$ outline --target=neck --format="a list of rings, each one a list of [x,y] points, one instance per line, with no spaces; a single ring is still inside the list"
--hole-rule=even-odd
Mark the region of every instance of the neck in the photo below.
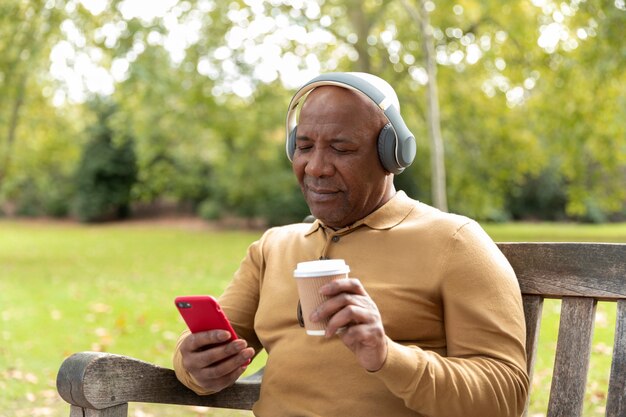
[[[382,195],[382,197],[379,203],[374,211],[379,208],[385,204],[395,196],[396,192],[395,186],[393,182],[394,176],[391,174],[389,174],[385,183],[385,189]]]

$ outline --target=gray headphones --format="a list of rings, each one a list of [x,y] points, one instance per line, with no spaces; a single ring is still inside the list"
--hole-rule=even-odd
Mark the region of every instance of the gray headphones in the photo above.
[[[314,88],[326,85],[333,85],[358,91],[368,97],[382,110],[389,121],[381,130],[378,139],[378,155],[384,169],[393,174],[399,174],[412,163],[416,153],[416,145],[414,137],[406,125],[400,114],[397,97],[391,86],[383,80],[371,74],[354,72],[336,72],[323,74],[314,78],[305,84],[299,89],[291,100],[288,109],[286,124],[287,133],[286,150],[288,158],[292,162],[296,147],[296,109],[303,97]]]

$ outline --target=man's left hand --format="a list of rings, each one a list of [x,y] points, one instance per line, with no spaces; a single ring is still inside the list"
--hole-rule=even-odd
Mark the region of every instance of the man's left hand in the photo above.
[[[381,368],[387,356],[387,340],[379,311],[375,303],[367,293],[359,280],[355,278],[334,280],[320,288],[320,293],[331,298],[325,302],[311,314],[311,321],[322,321],[329,317],[329,322],[326,329],[326,338],[333,337],[336,333],[343,342],[355,355],[360,365],[369,371],[376,371]]]

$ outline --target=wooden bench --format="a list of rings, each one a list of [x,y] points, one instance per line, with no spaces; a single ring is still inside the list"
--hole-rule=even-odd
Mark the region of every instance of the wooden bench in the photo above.
[[[626,416],[626,244],[554,243],[503,243],[498,245],[515,269],[523,293],[527,332],[528,371],[531,377],[534,368],[538,336],[544,298],[562,299],[559,331],[547,417],[571,417],[582,416],[584,394],[589,363],[596,305],[598,301],[617,302],[617,316],[611,370],[606,403],[606,417]],[[202,406],[250,410],[259,395],[261,375],[240,380],[230,388],[212,396],[198,396],[178,382],[172,370],[160,367],[129,357],[105,353],[83,352],[72,355],[63,362],[57,375],[57,389],[63,399],[71,404],[70,417],[127,417],[128,402],[142,402]]]

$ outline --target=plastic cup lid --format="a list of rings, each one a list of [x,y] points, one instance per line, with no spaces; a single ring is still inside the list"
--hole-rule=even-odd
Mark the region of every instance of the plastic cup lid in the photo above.
[[[294,277],[300,278],[311,277],[335,275],[348,273],[350,270],[348,265],[341,259],[333,259],[329,260],[322,260],[303,262],[297,264],[297,267],[294,271]]]

